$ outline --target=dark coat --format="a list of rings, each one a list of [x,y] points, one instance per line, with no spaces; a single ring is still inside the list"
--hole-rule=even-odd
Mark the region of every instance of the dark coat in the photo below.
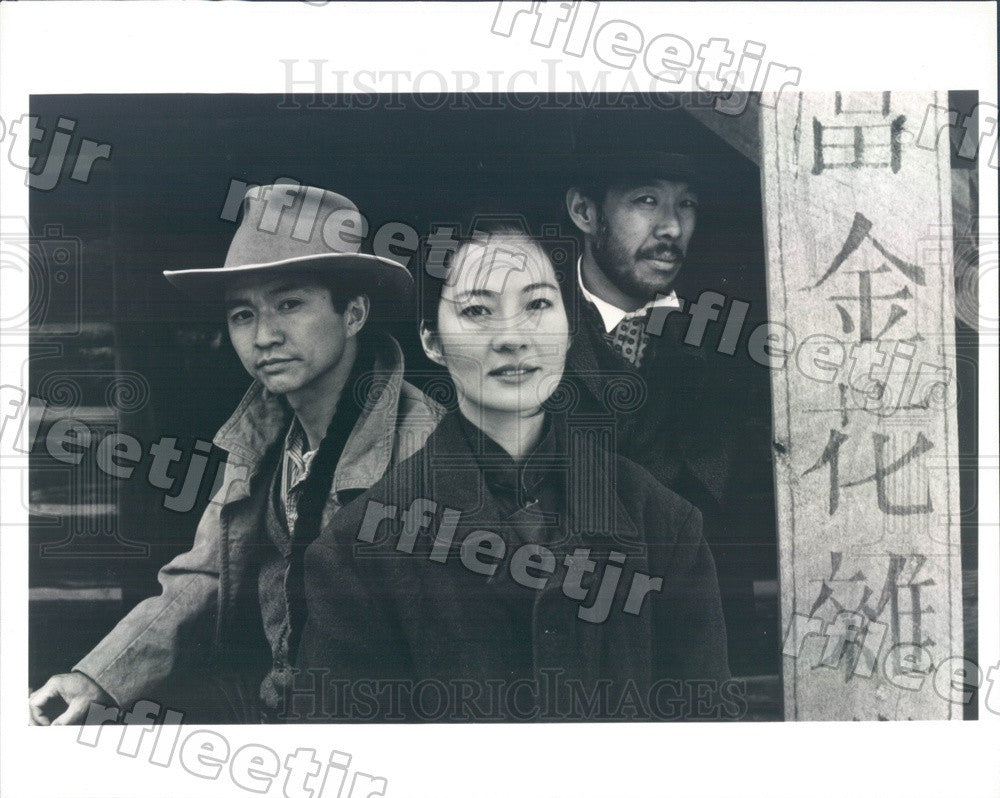
[[[573,334],[565,375],[574,388],[573,412],[612,419],[616,452],[646,468],[660,483],[697,506],[703,515],[703,532],[716,562],[729,638],[729,651],[734,672],[745,674],[778,673],[777,623],[755,611],[754,581],[776,579],[778,558],[770,438],[770,371],[748,359],[745,343],[738,346],[734,356],[717,351],[722,323],[711,325],[699,347],[684,342],[691,316],[677,311],[667,314],[660,336],[651,336],[640,370],[625,363],[605,343],[603,325],[596,309],[580,296],[575,272],[566,274],[562,282]]]
[[[291,719],[320,720],[472,720],[475,716],[455,703],[457,687],[486,697],[488,680],[500,681],[498,697],[515,688],[509,666],[510,614],[492,577],[470,572],[461,564],[457,547],[473,530],[493,530],[508,544],[502,571],[520,542],[506,524],[454,412],[445,418],[420,452],[389,471],[385,477],[338,515],[306,552],[306,597],[310,615],[299,652],[300,681]],[[609,462],[598,453],[568,446],[561,472],[571,479],[591,473],[615,478],[611,512],[614,528],[582,533],[569,507],[564,538],[549,545],[558,565],[542,589],[535,591],[531,622],[535,686],[547,684],[538,703],[554,702],[537,714],[526,710],[525,694],[511,704],[483,698],[479,704],[482,719],[595,719],[631,716],[619,707],[624,694],[634,690],[645,699],[659,680],[711,680],[717,701],[721,682],[729,678],[726,639],[713,560],[701,533],[699,510],[658,484],[646,471],[621,457]],[[577,616],[581,604],[563,594],[564,558],[586,548],[598,566],[583,588],[599,581],[612,551],[626,554],[612,611],[603,623],[590,623]],[[394,504],[401,515],[420,497],[433,501],[434,519],[420,534],[412,554],[395,552],[402,524],[386,520],[372,545],[357,542],[368,509]],[[393,707],[373,679],[403,679],[411,688],[426,680],[441,680],[452,693],[445,713]],[[622,611],[628,584],[636,572],[663,578],[663,590],[649,594],[637,615]],[[445,508],[461,511],[446,564],[428,559]],[[557,670],[564,684],[575,683],[583,696],[607,689],[606,701],[596,710],[570,701],[551,684]],[[683,718],[677,696],[691,696],[690,684],[669,684],[658,696],[661,707],[646,718],[663,717],[667,703]],[[334,688],[338,680],[348,680],[348,688],[379,698],[352,701]]]
[[[688,346],[682,342],[690,317],[677,311],[668,314],[660,336],[651,336],[641,368],[635,369],[622,360],[605,344],[603,327],[598,311],[577,294],[574,284],[566,288],[568,306],[575,325],[565,373],[577,390],[575,413],[611,415],[615,420],[617,453],[643,466],[662,484],[692,502],[705,513],[715,514],[729,504],[731,468],[743,421],[746,378],[733,359],[713,353],[706,347]]]

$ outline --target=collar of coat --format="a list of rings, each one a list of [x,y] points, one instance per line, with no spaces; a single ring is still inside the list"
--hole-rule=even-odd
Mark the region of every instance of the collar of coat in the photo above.
[[[687,389],[698,390],[702,388],[706,363],[705,353],[699,348],[684,344],[683,340],[690,318],[687,314],[676,311],[667,313],[661,335],[653,336],[655,343],[639,373],[613,353],[605,342],[604,324],[597,308],[585,300],[579,292],[571,292],[567,298],[571,304],[568,311],[575,322],[567,363],[567,371],[580,381],[597,399],[603,402],[608,389],[608,364],[614,362],[618,367],[616,373],[627,376],[655,370],[685,380]]]
[[[552,450],[544,456],[546,464],[561,477],[566,497],[565,539],[552,549],[570,551],[577,546],[587,546],[606,551],[613,548],[624,552],[641,550],[641,535],[615,491],[616,459],[600,442],[600,433],[561,414],[552,414],[547,421],[553,425]],[[416,499],[425,498],[461,513],[458,527],[498,524],[499,515],[485,480],[480,458],[472,449],[458,413],[454,410],[446,414],[429,438],[420,453],[387,472],[381,486],[372,490],[403,511]]]
[[[378,333],[375,340],[375,362],[366,404],[346,443],[334,474],[332,489],[334,493],[345,490],[366,490],[385,472],[391,459],[401,393],[403,389],[403,356],[401,348],[394,338],[386,333]],[[227,502],[249,495],[249,479],[256,474],[267,451],[277,442],[281,441],[289,429],[293,415],[287,404],[282,398],[267,391],[261,383],[255,380],[232,415],[216,434],[213,443],[228,454],[227,468],[244,470],[246,477],[233,481],[232,490],[226,493]]]
[[[563,445],[557,438],[557,431],[551,417],[546,417],[538,445],[520,461],[515,460],[504,448],[483,431],[459,413],[456,414],[462,430],[480,468],[484,472],[486,485],[510,492],[522,491],[526,494],[534,494],[543,483],[559,474],[557,467]]]

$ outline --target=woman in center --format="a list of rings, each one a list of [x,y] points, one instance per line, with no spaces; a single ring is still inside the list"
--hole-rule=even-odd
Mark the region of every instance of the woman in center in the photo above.
[[[459,245],[439,275],[425,274],[420,338],[428,358],[447,369],[452,407],[421,451],[387,472],[383,479],[338,514],[305,553],[307,620],[288,719],[305,721],[648,720],[688,718],[696,701],[710,708],[708,717],[729,717],[739,702],[727,681],[726,639],[714,565],[702,535],[700,513],[633,463],[612,454],[614,430],[572,415],[573,388],[562,379],[571,330],[554,269],[540,242],[503,228]]]

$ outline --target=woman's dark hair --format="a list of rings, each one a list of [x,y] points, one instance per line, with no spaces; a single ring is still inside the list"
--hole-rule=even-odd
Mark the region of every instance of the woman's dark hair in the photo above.
[[[555,259],[550,251],[550,245],[545,239],[532,236],[521,227],[507,222],[500,222],[488,226],[484,225],[477,226],[477,233],[459,240],[458,246],[446,254],[441,271],[433,275],[425,268],[421,270],[421,296],[420,319],[425,328],[433,333],[437,333],[437,323],[443,288],[452,265],[460,256],[463,250],[473,244],[484,245],[492,236],[514,238],[527,243],[538,250],[552,266],[558,281],[560,272],[555,265]],[[456,407],[457,395],[450,375],[444,374],[439,378],[429,380],[423,387],[425,391],[451,411]],[[542,410],[548,409],[552,402],[560,401],[555,394],[543,403]],[[557,247],[562,242],[554,242]],[[562,392],[556,391],[562,397]]]

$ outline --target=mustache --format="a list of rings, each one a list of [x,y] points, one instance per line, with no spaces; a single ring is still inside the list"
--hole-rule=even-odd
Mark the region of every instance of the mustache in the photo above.
[[[664,256],[669,256],[680,259],[686,255],[684,249],[675,243],[671,242],[665,242],[652,247],[639,250],[637,254],[640,258],[658,259]]]

